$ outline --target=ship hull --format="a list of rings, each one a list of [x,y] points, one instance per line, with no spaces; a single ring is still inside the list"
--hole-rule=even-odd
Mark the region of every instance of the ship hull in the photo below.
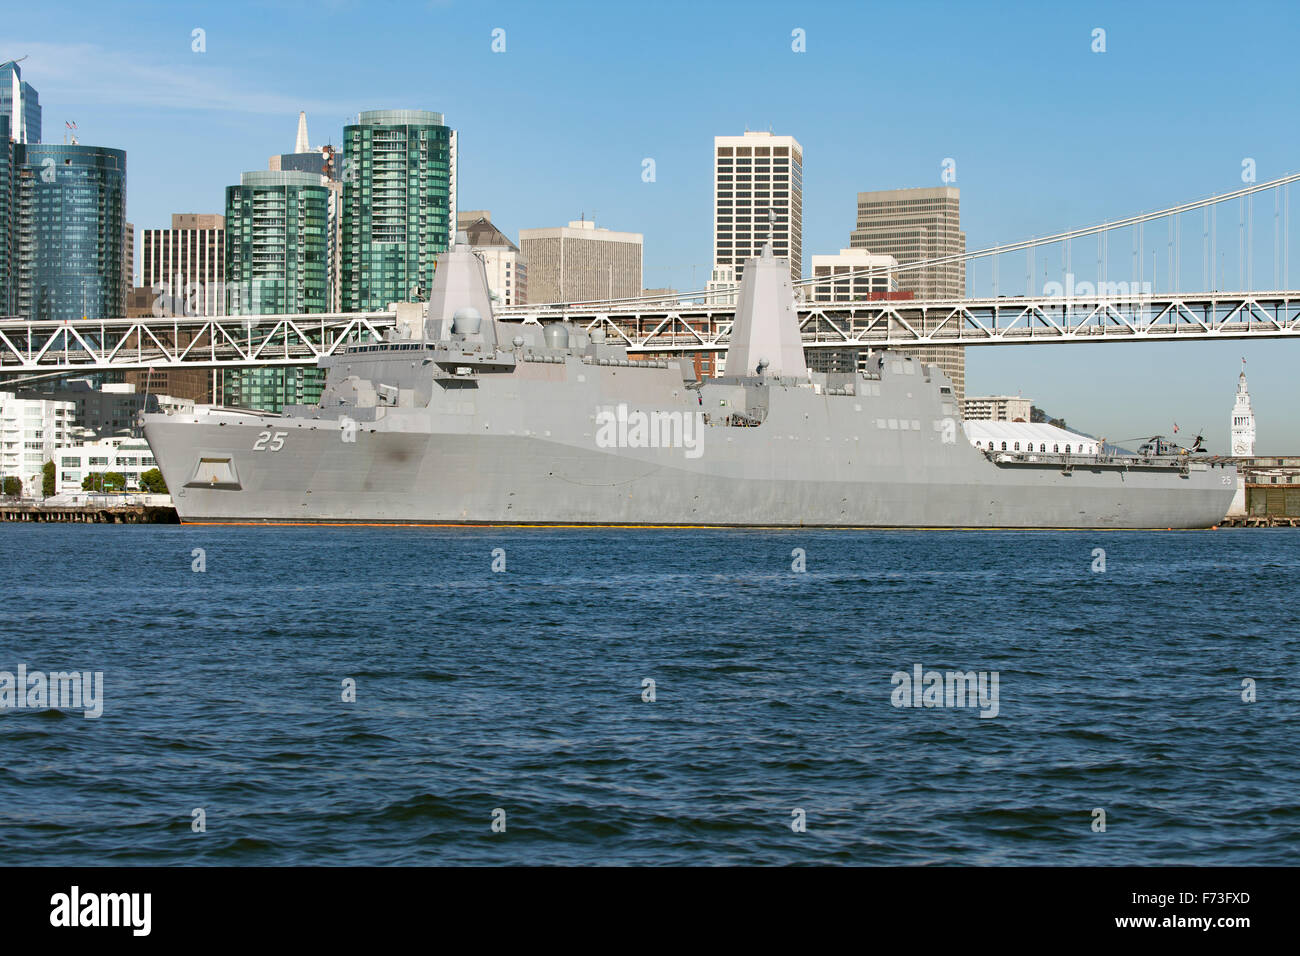
[[[977,449],[966,436],[951,381],[913,356],[878,354],[867,370],[821,373],[807,369],[788,263],[765,251],[747,262],[728,348],[728,374],[698,381],[691,363],[639,358],[597,329],[513,326],[509,333],[493,319],[483,264],[464,243],[440,256],[427,309],[413,309],[382,341],[358,340],[319,360],[327,383],[317,406],[292,406],[281,416],[200,407],[192,414],[144,415],[145,431],[182,521],[570,525],[984,528],[1197,528],[1221,521],[1235,492],[1236,470],[1228,463],[1186,457],[1084,457],[1079,435],[1058,429],[1048,435]]]
[[[1034,463],[999,464],[969,446],[954,449],[922,433],[859,434],[834,439],[803,422],[803,434],[768,421],[762,428],[709,429],[698,458],[688,458],[681,449],[597,448],[592,443],[539,434],[428,433],[362,428],[346,443],[337,428],[313,419],[271,418],[221,424],[177,421],[172,415],[148,422],[146,429],[183,522],[269,522],[491,524],[1056,528],[1198,528],[1218,524],[1236,489],[1231,467],[1196,465],[1180,469],[1050,458]],[[219,482],[193,470],[203,460],[225,462]]]

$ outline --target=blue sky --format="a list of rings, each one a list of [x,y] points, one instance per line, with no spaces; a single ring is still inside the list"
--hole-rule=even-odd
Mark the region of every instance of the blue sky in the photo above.
[[[41,93],[46,141],[60,141],[65,119],[77,122],[81,142],[128,150],[128,215],[138,228],[166,226],[171,212],[220,212],[225,187],[293,145],[298,109],[307,109],[313,145],[340,141],[342,126],[363,108],[421,108],[441,111],[460,135],[459,206],[488,209],[507,234],[587,216],[603,226],[645,234],[645,285],[699,288],[711,266],[711,137],[752,128],[796,135],[805,148],[804,260],[848,245],[858,190],[938,185],[942,160],[954,158],[969,249],[1152,210],[1239,187],[1243,158],[1254,158],[1261,182],[1300,168],[1296,85],[1290,67],[1300,34],[1296,4],[743,3],[355,2],[49,4],[10,6],[0,59],[28,55],[23,76]],[[968,350],[968,394],[1020,392],[1084,430],[1116,438],[1204,426],[1213,450],[1224,451],[1239,358],[1246,356],[1259,425],[1259,453],[1300,453],[1298,342],[1210,344],[1002,347]],[[1255,288],[1273,286],[1273,200],[1268,194],[1255,202]],[[1224,288],[1240,286],[1236,212],[1218,214]],[[1183,239],[1183,290],[1202,286],[1199,216]],[[1117,233],[1109,242],[1108,279],[1127,279],[1132,268],[1132,237]],[[1025,292],[1025,257],[1008,255],[999,263],[1000,292]],[[1074,273],[1095,279],[1096,247],[1085,242],[1074,246]],[[1145,268],[1157,252],[1157,290],[1167,270],[1163,237],[1146,235]],[[1300,213],[1293,216],[1290,288],[1300,287]],[[973,294],[991,292],[991,268],[980,264],[970,270]],[[1093,29],[1106,30],[1106,53],[1091,52]],[[794,28],[806,31],[806,53],[790,50]],[[656,160],[656,182],[640,179],[645,157]],[[506,52],[491,52],[495,28],[505,29]],[[206,53],[192,52],[194,29],[205,31]]]

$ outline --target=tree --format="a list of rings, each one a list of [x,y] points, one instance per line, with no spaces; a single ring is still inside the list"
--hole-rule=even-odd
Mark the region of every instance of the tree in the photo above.
[[[3,478],[3,486],[2,493],[8,496],[21,497],[22,491],[22,483],[20,478],[13,476],[7,476]]]
[[[145,492],[153,494],[168,494],[168,490],[161,472],[158,468],[153,468],[144,472],[140,475],[139,482],[141,487]]]
[[[55,466],[52,460],[45,462],[42,471],[42,496],[49,497],[54,495],[56,490],[55,471]]]
[[[102,473],[90,473],[83,480],[82,489],[86,491],[109,492],[119,492],[125,489],[126,481],[125,476],[117,472],[104,472]]]

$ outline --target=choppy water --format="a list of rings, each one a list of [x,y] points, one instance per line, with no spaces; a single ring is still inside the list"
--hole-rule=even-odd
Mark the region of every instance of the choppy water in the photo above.
[[[1296,601],[1300,537],[1287,531],[988,533],[0,526],[5,608],[0,669],[103,671],[104,715],[22,709],[0,713],[0,842],[33,863],[416,864],[430,863],[1283,864],[1300,860],[1300,772]],[[982,720],[977,708],[895,708],[892,674],[927,669],[998,672],[998,716]],[[1242,702],[1242,679],[1256,680],[1257,701]],[[793,549],[805,549],[807,572],[792,572]],[[506,572],[491,571],[494,548],[505,549]],[[207,832],[192,831],[193,809],[204,808]],[[1106,810],[1106,832],[1093,832],[1093,808]],[[193,572],[193,548],[205,549],[206,571]],[[356,680],[356,702],[342,701],[344,679]],[[1105,548],[1106,571],[1093,572],[1095,547]],[[806,833],[791,828],[795,808],[806,812]],[[505,833],[491,830],[496,809],[505,810]],[[643,679],[654,680],[655,701],[643,701]]]

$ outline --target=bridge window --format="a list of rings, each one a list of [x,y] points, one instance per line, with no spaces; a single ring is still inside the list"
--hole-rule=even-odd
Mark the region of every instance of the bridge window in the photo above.
[[[1006,449],[1007,451],[1007,444],[1005,441],[1001,443],[1001,450],[1005,451]]]
[[[1014,443],[1014,450],[1019,452],[1020,448],[1020,444],[1018,441]]]
[[[1054,453],[1058,453],[1060,452],[1060,448],[1059,444],[1054,444],[1053,449]]]
[[[1065,447],[1065,453],[1070,455],[1071,451],[1071,446],[1072,445],[1068,444]]]

